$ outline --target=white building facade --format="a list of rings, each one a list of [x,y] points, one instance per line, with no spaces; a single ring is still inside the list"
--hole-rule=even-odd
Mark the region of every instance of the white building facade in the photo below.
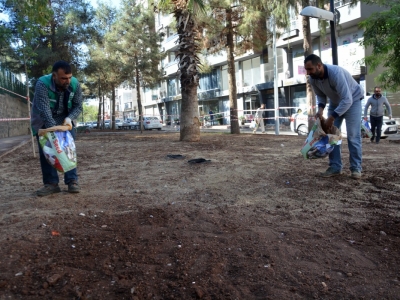
[[[306,103],[305,71],[303,65],[304,60],[303,37],[301,30],[301,16],[295,15],[292,8],[288,12],[292,18],[290,28],[277,41],[277,63],[279,114],[281,123],[288,125],[290,116],[298,107],[304,107]],[[266,115],[266,124],[274,124],[274,66],[271,48],[267,48],[261,53],[250,52],[245,55],[235,59],[236,81],[238,105],[238,115],[249,119],[260,104],[265,104],[267,110]],[[177,62],[175,58],[178,37],[173,28],[168,26],[172,21],[171,16],[165,16],[159,15],[156,22],[162,43],[161,48],[168,54],[161,64],[161,70],[165,76],[156,89],[144,89],[142,96],[143,111],[145,115],[152,115],[159,116],[166,125],[180,118],[181,96]],[[363,37],[363,31],[358,28],[358,23],[370,16],[373,12],[383,10],[380,7],[359,2],[353,7],[345,0],[335,2],[336,9],[340,16],[337,26],[338,64],[347,69],[364,88],[365,92],[371,92],[375,84],[374,80],[375,74],[368,74],[366,66],[362,64],[362,59],[370,53],[360,45]],[[227,61],[225,52],[215,55],[208,55],[204,57],[213,69],[211,73],[200,75],[200,85],[198,89],[199,115],[207,117],[210,111],[219,114],[218,118],[223,124],[230,125],[229,109]],[[317,19],[310,19],[313,50],[315,54],[319,55],[324,63],[331,64],[332,60],[329,24],[325,35],[321,35]]]

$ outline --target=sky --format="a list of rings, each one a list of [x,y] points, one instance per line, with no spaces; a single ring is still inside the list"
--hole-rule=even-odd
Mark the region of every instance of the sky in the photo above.
[[[89,0],[89,1],[95,9],[96,8],[98,7],[97,2],[100,1],[111,5],[115,7],[119,7],[120,1],[121,0]]]

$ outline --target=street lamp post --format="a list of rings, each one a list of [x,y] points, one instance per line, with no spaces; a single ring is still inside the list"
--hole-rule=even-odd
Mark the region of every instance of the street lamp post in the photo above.
[[[334,0],[330,0],[330,11],[333,15],[333,20],[330,20],[331,39],[332,57],[332,61],[333,65],[338,65],[338,57],[336,35],[336,26],[335,22],[336,22],[335,16],[334,5]]]
[[[331,41],[332,57],[332,61],[333,65],[338,65],[338,54],[337,50],[336,31],[335,27],[336,27],[335,21],[334,8],[334,0],[330,0],[330,11],[329,11],[312,6],[308,6],[303,9],[300,13],[300,15],[322,19],[330,21]]]

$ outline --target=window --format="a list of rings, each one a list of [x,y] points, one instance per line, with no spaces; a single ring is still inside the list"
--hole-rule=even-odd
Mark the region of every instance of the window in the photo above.
[[[228,67],[229,66],[226,65],[222,66],[221,78],[222,80],[222,90],[227,90],[229,89],[228,76]]]
[[[170,63],[174,62],[176,57],[176,53],[174,52],[168,52],[168,58]]]
[[[177,94],[177,80],[176,78],[172,78],[167,81],[168,89],[168,96],[176,96]]]
[[[263,82],[261,77],[260,70],[260,57],[255,57],[255,58],[247,60],[242,62],[243,70],[243,86],[252,86],[259,83]]]
[[[293,6],[289,5],[288,12],[290,23],[288,30],[289,31],[290,31],[294,30],[298,28],[297,23],[297,18],[295,8]]]
[[[205,91],[208,90],[216,89],[219,87],[218,84],[218,78],[217,69],[213,69],[211,73],[207,74],[201,74],[200,77],[199,86],[199,90]]]

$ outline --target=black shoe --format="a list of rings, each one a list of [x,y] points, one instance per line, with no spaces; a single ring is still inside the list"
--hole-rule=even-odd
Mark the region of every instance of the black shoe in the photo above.
[[[338,176],[342,174],[341,170],[336,170],[331,167],[330,167],[324,172],[319,174],[320,177],[328,178],[329,177]]]
[[[61,192],[61,190],[58,184],[45,184],[44,187],[43,187],[36,191],[37,196],[42,197],[42,196],[46,196],[52,194]]]
[[[375,138],[375,136],[372,136],[370,140],[372,142],[374,142]]]
[[[69,182],[68,185],[68,192],[71,193],[78,193],[80,192],[80,188],[78,184],[74,179],[73,181]]]

